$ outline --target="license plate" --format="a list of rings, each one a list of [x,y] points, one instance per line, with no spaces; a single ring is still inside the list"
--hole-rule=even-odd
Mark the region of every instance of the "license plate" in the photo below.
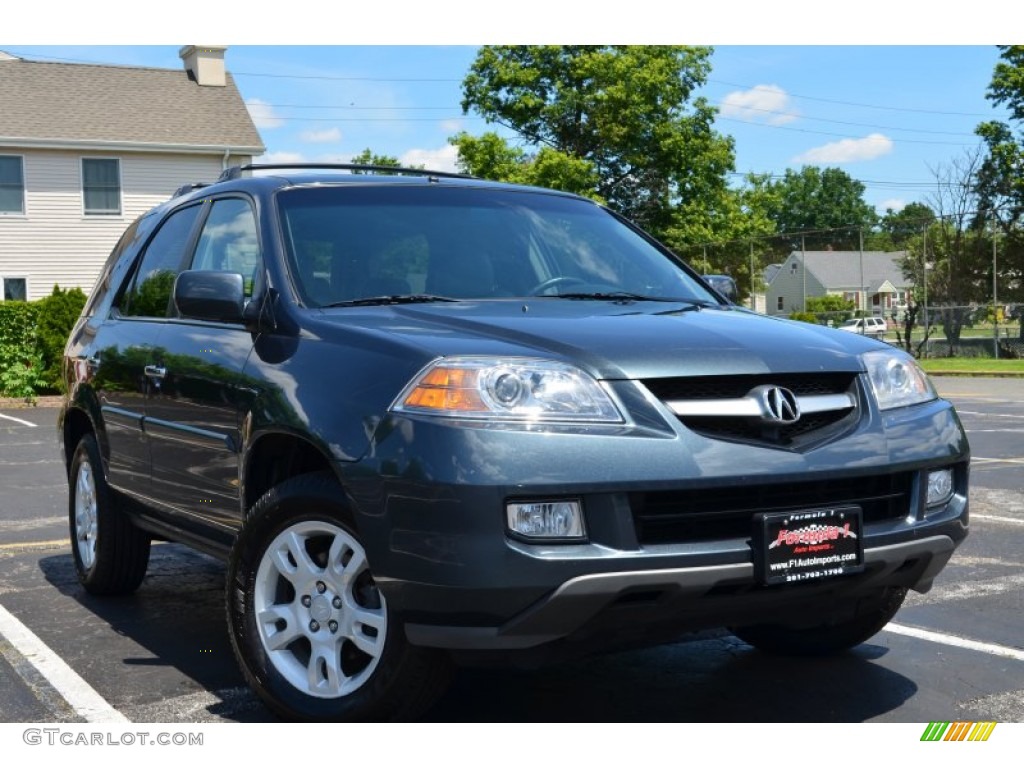
[[[864,567],[861,508],[849,506],[795,511],[782,513],[763,513],[755,516],[753,543],[755,566],[762,583],[769,584],[793,583],[831,578],[862,571]]]

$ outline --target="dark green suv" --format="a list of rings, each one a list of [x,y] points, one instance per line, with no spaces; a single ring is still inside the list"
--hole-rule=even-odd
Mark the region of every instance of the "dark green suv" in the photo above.
[[[227,560],[226,614],[236,655],[247,680],[277,714],[298,719],[413,718],[441,691],[452,659],[532,664],[601,649],[662,642],[687,630],[725,626],[764,651],[809,654],[839,651],[864,641],[887,624],[909,588],[925,592],[967,533],[968,444],[955,414],[910,357],[874,339],[761,316],[731,305],[660,244],[601,206],[568,194],[419,171],[379,173],[281,168],[229,170],[218,183],[184,192],[132,224],[113,252],[66,347],[67,396],[58,425],[69,474],[71,535],[80,582],[93,594],[126,593],[143,584],[152,538],[180,541]]]

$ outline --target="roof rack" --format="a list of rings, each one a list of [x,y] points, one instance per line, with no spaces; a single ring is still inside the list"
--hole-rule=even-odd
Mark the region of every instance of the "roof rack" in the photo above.
[[[465,174],[395,166],[359,164],[288,163],[276,163],[274,164],[250,164],[228,167],[222,173],[217,181],[225,181],[237,179],[242,177],[243,172],[255,170],[298,169],[303,170],[338,170],[359,171],[446,178],[470,179],[475,177]]]
[[[197,189],[209,186],[210,182],[191,182],[180,186],[175,191],[171,197],[174,198],[187,194]]]

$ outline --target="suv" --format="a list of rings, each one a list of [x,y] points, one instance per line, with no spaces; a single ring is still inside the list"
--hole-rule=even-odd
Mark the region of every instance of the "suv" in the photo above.
[[[766,653],[834,653],[866,641],[893,617],[909,589],[925,592],[967,533],[968,444],[957,416],[909,356],[884,344],[822,327],[764,317],[727,303],[671,252],[606,208],[574,195],[423,171],[349,174],[301,167],[228,170],[217,183],[181,194],[135,221],[116,245],[66,346],[66,394],[58,427],[69,476],[70,531],[78,577],[90,594],[124,594],[141,585],[153,538],[182,542],[226,560],[226,618],[235,654],[248,682],[277,714],[292,719],[409,718],[422,711],[444,687],[451,660],[533,664],[596,650],[665,642],[692,630],[724,626]]]
[[[887,324],[883,317],[866,317],[864,318],[852,318],[846,321],[840,326],[840,330],[866,335],[878,339],[883,339],[887,331]]]

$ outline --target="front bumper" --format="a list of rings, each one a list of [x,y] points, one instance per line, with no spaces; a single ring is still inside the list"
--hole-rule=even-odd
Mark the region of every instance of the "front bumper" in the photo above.
[[[381,430],[368,458],[339,468],[378,584],[413,644],[455,649],[515,651],[545,646],[559,640],[606,645],[686,630],[759,623],[837,620],[892,586],[926,591],[967,533],[968,445],[950,404],[936,401],[890,412],[870,411],[855,427],[832,442],[801,452],[714,440],[689,432],[656,409],[626,428],[526,431],[397,418]],[[752,520],[731,508],[750,495],[750,509],[797,510],[854,503],[864,507],[864,572],[810,583],[764,586],[755,579],[751,544]],[[525,543],[507,535],[504,509],[508,500],[581,499],[589,538],[586,544]],[[938,507],[926,508],[923,496],[928,469],[954,467],[954,496]],[[693,526],[688,518],[689,505],[707,495],[724,498]],[[683,525],[649,525],[655,506]]]

